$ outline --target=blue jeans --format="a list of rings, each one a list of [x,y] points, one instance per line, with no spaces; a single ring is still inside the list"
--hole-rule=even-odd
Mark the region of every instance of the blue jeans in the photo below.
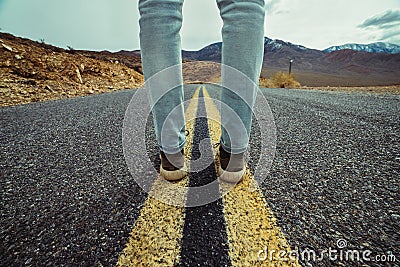
[[[180,33],[182,22],[182,10],[183,0],[139,0],[140,23],[140,42],[143,72],[146,84],[152,76],[161,71],[170,68],[164,74],[153,80],[152,85],[147,89],[152,110],[157,141],[161,149],[166,153],[173,154],[181,150],[185,145],[184,110],[183,101],[181,44]],[[235,90],[221,90],[221,101],[226,105],[227,109],[221,109],[221,123],[229,128],[235,128],[236,122],[225,115],[229,108],[234,110],[243,123],[244,127],[240,128],[228,137],[228,133],[223,126],[222,130],[221,143],[224,150],[235,154],[244,152],[248,145],[252,121],[252,110],[257,92],[257,87],[263,60],[264,48],[264,19],[265,15],[264,0],[216,0],[223,21],[222,36],[223,43],[222,48],[222,87],[233,88]],[[235,81],[234,73],[227,71],[224,76],[224,65],[234,68],[244,74],[255,86]],[[161,138],[162,129],[164,131],[166,138]],[[246,100],[237,95],[246,95]]]

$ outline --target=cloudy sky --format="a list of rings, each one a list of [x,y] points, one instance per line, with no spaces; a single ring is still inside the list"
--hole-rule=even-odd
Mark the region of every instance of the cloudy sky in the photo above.
[[[0,25],[1,31],[6,32],[36,40],[44,39],[48,43],[62,47],[70,46],[76,49],[107,50],[114,51],[139,49],[139,41],[138,37],[139,27],[138,23],[139,15],[137,10],[138,0],[0,0]],[[279,39],[317,49],[323,49],[333,45],[338,45],[348,43],[369,43],[379,41],[391,42],[400,45],[400,0],[266,0],[266,21],[265,36],[275,39]],[[197,50],[213,42],[221,41],[220,31],[222,26],[215,0],[184,0],[184,20],[182,30],[182,47],[186,50]]]

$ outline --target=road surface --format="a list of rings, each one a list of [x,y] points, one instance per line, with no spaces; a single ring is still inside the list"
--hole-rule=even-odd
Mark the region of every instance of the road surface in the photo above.
[[[128,170],[123,156],[121,133],[125,110],[135,91],[129,90],[78,98],[36,103],[0,109],[1,122],[0,126],[1,166],[0,266],[108,266],[129,264],[171,266],[236,266],[253,265],[268,266],[270,260],[278,266],[388,266],[400,266],[400,170],[400,97],[391,95],[348,94],[333,92],[279,89],[261,89],[272,109],[277,129],[277,149],[273,165],[268,176],[258,190],[251,192],[242,184],[226,196],[204,206],[183,209],[163,204],[149,197],[135,182]],[[201,97],[214,93],[210,86],[187,85],[185,89],[185,99],[192,102],[197,112],[212,113],[212,105]],[[189,157],[199,157],[198,144],[205,137],[216,138],[211,123],[203,118],[193,123],[191,151],[187,152]],[[200,172],[193,172],[182,184],[190,186],[198,186],[216,179],[214,165]],[[298,255],[299,261],[286,261],[264,252],[266,248],[291,252],[315,251],[316,258]],[[150,126],[148,145],[150,153],[155,159],[157,153]],[[343,255],[350,250],[360,252],[359,259],[348,259]],[[253,133],[252,144],[259,142],[257,135]],[[322,252],[337,249],[330,256]],[[362,253],[366,251],[370,253],[363,260]],[[211,158],[212,144],[208,144]]]

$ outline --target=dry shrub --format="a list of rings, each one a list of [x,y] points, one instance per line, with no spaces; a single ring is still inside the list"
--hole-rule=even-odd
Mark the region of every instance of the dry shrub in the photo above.
[[[291,74],[285,73],[280,71],[275,74],[269,79],[268,79],[261,77],[259,81],[259,87],[276,88],[298,88],[301,86],[299,82],[295,80],[294,76]]]
[[[259,82],[259,87],[271,88],[274,87],[272,83],[269,79],[262,77],[260,77]]]

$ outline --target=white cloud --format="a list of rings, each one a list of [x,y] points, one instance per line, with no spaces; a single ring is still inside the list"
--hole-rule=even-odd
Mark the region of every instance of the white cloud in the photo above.
[[[400,10],[388,10],[383,13],[379,14],[367,19],[361,24],[358,26],[361,28],[375,27],[383,29],[388,28],[397,27],[400,23]]]
[[[281,39],[313,48],[323,49],[333,45],[337,45],[354,42],[363,43],[375,42],[381,40],[382,34],[374,30],[368,31],[357,27],[367,19],[387,10],[391,10],[400,8],[400,1],[396,0],[354,0],[350,1],[346,0],[281,0],[279,3],[279,10],[286,10],[289,12],[278,14],[273,14],[267,15],[266,34],[273,38]]]
[[[394,43],[400,43],[400,10],[389,10],[378,14],[365,20],[363,23],[358,26],[361,30],[362,29],[369,34],[373,34],[377,40],[382,41]]]

